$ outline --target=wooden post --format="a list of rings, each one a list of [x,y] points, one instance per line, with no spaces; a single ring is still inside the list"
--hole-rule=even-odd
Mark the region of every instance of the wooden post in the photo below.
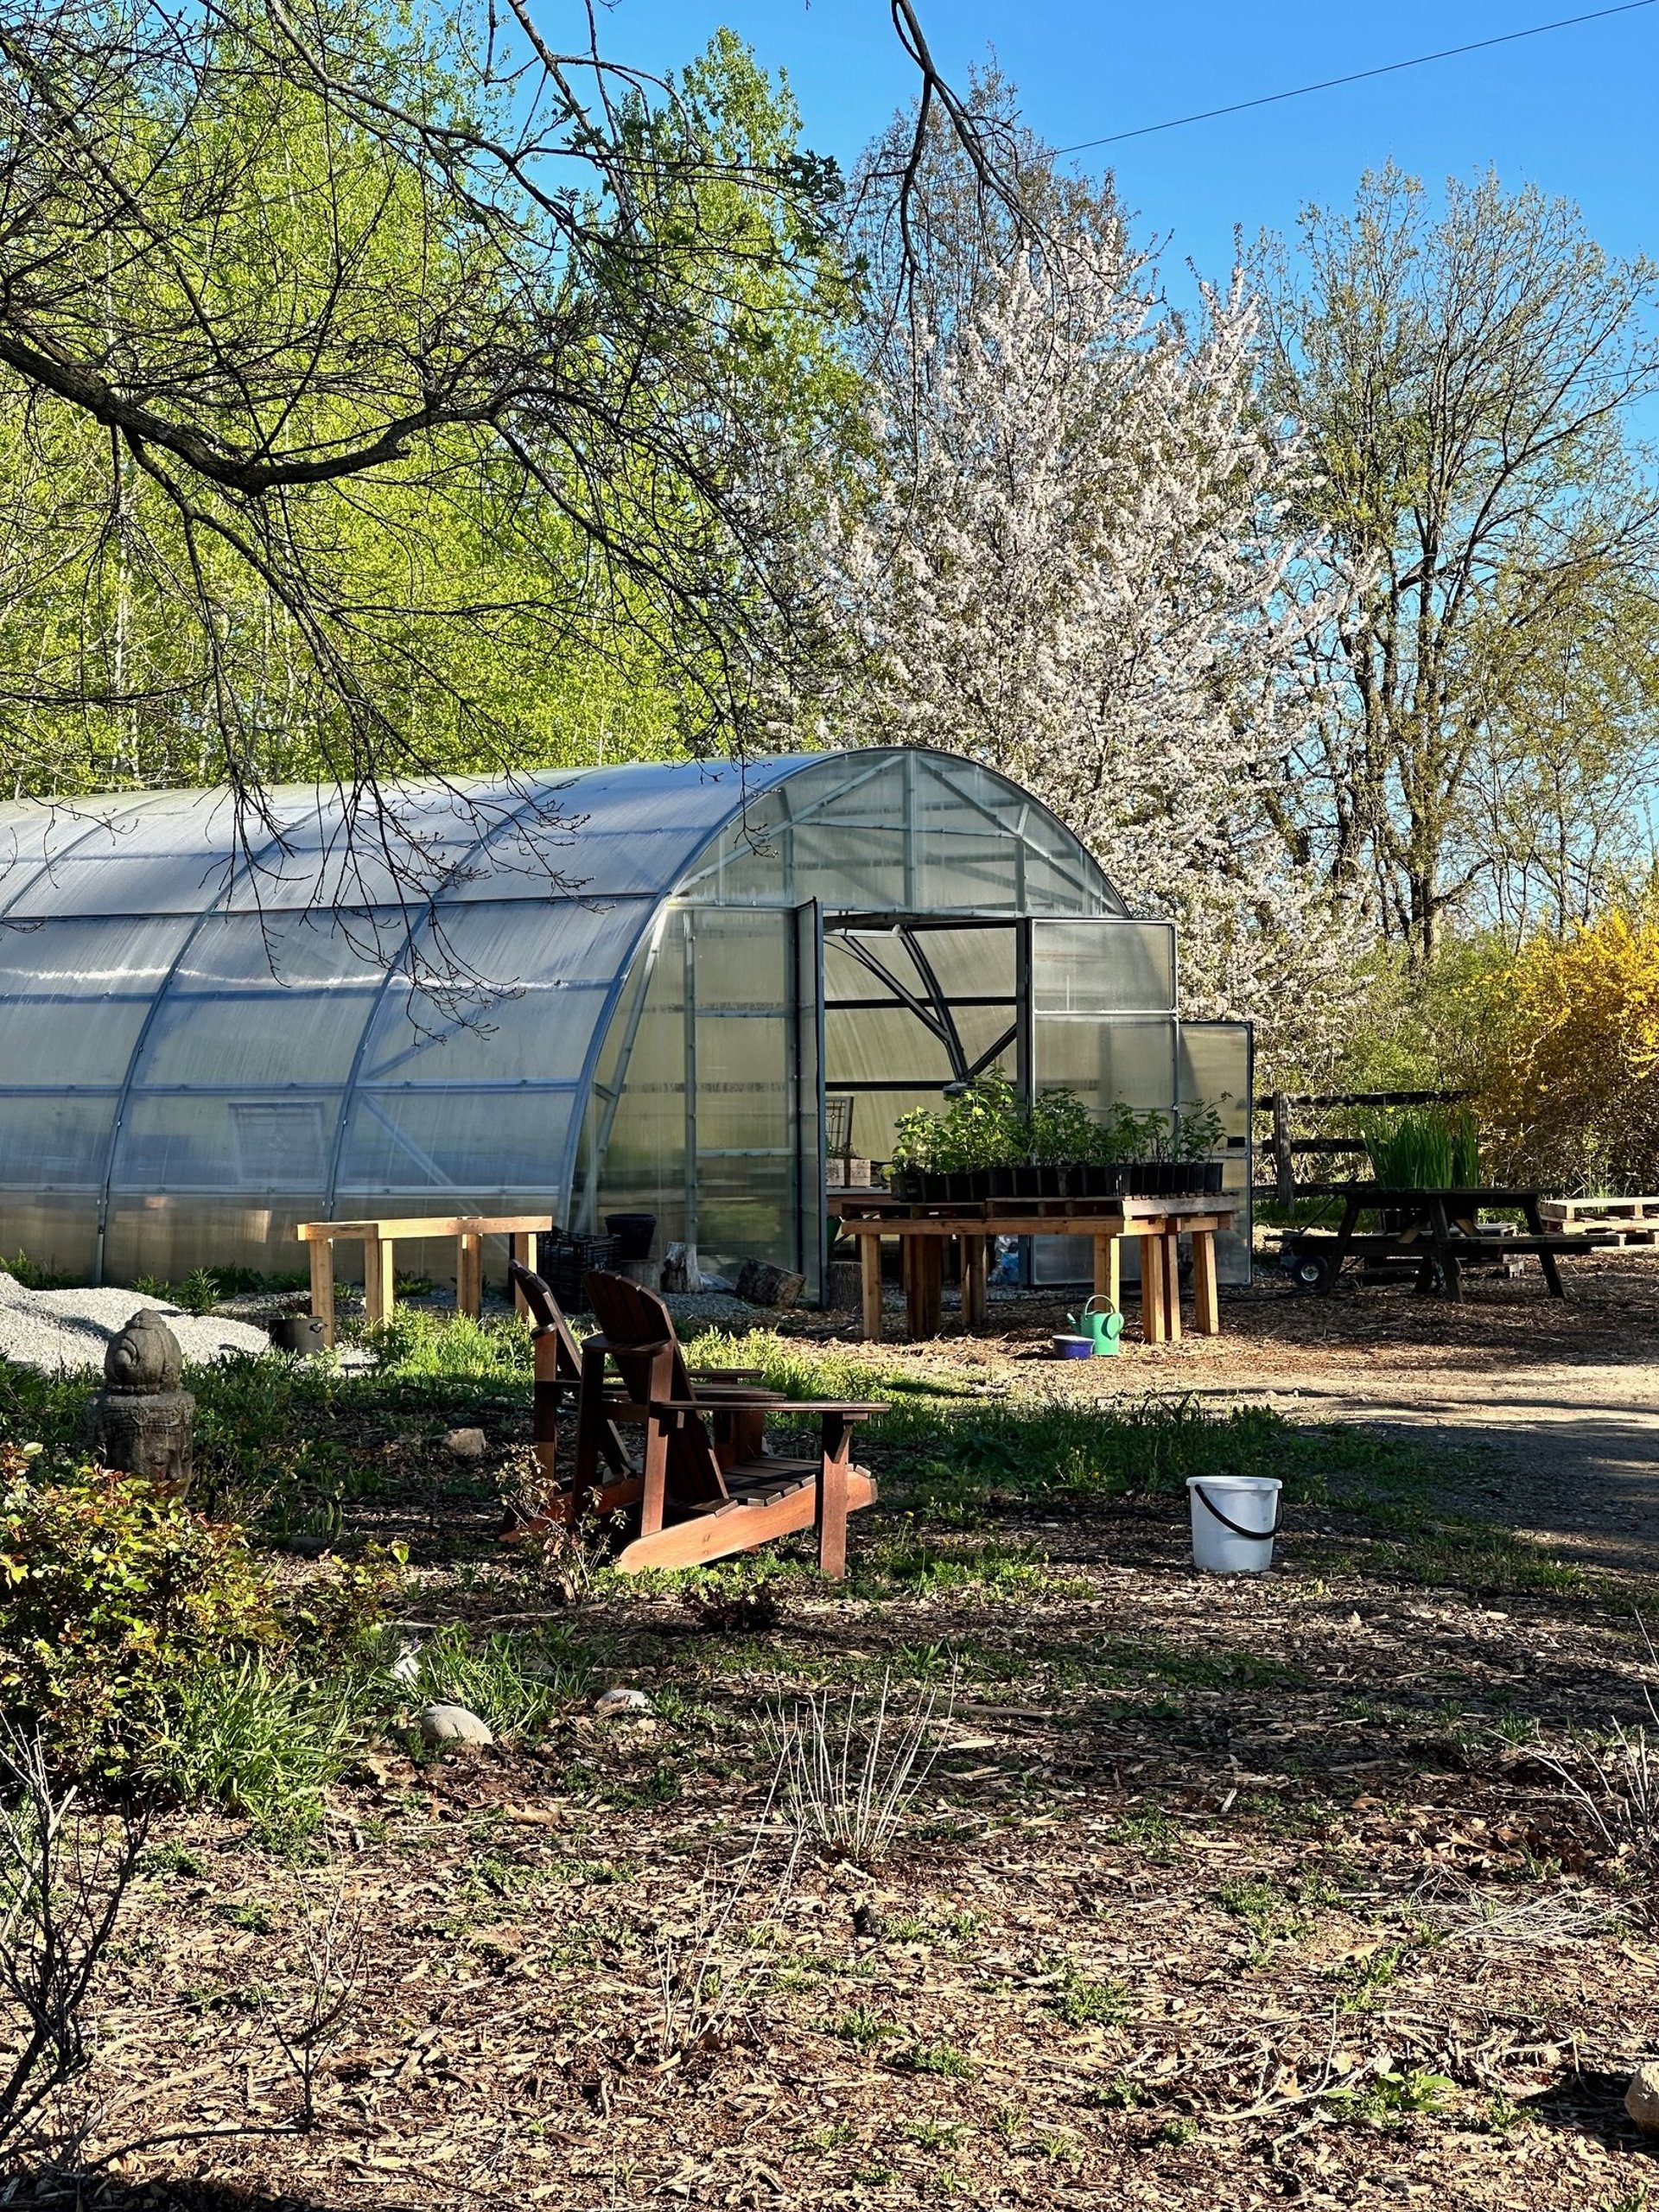
[[[1140,1237],[1141,1281],[1143,1338],[1147,1344],[1160,1344],[1166,1340],[1165,1313],[1166,1275],[1163,1262],[1161,1238],[1150,1229]]]
[[[882,1332],[881,1287],[881,1242],[879,1232],[857,1234],[857,1243],[860,1263],[862,1316],[862,1336],[866,1341],[880,1341]]]
[[[912,1332],[929,1342],[939,1336],[942,1319],[944,1238],[935,1234],[909,1239],[916,1247],[919,1330]]]
[[[376,1236],[365,1236],[363,1240],[365,1286],[365,1318],[370,1326],[389,1320],[395,1306],[394,1240]]]
[[[816,1514],[820,1573],[829,1578],[842,1579],[846,1571],[849,1469],[851,1427],[842,1416],[830,1414],[823,1417]]]
[[[1193,1326],[1197,1333],[1213,1336],[1219,1333],[1217,1282],[1214,1230],[1194,1230],[1192,1239],[1193,1263]]]
[[[1295,1198],[1294,1158],[1291,1147],[1290,1108],[1287,1094],[1276,1090],[1272,1096],[1273,1135],[1272,1147],[1274,1160],[1279,1201],[1285,1205],[1293,1205]]]
[[[332,1348],[335,1342],[335,1319],[333,1242],[327,1238],[313,1238],[308,1246],[311,1313],[323,1321],[326,1344]]]
[[[475,1231],[462,1230],[457,1238],[456,1301],[457,1311],[476,1320],[481,1317],[482,1284],[482,1236]]]

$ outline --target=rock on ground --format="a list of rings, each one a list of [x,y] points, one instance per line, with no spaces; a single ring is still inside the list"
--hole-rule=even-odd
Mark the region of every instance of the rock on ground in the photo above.
[[[146,1307],[162,1313],[177,1338],[187,1363],[210,1363],[233,1352],[264,1353],[270,1349],[266,1331],[218,1316],[199,1317],[129,1288],[110,1287],[44,1291],[28,1288],[0,1270],[0,1359],[53,1373],[89,1371],[101,1375],[107,1345],[138,1310]]]
[[[418,1715],[422,1736],[429,1746],[452,1744],[489,1745],[494,1741],[492,1731],[481,1718],[465,1707],[454,1703],[437,1702],[425,1706]]]

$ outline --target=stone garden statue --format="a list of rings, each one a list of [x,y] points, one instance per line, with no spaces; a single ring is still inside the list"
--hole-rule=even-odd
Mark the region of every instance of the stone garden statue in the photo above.
[[[162,1315],[150,1308],[138,1311],[109,1344],[105,1358],[105,1388],[94,1395],[87,1410],[82,1437],[99,1465],[143,1477],[159,1488],[181,1496],[191,1482],[194,1396],[179,1389],[183,1359],[179,1344]]]

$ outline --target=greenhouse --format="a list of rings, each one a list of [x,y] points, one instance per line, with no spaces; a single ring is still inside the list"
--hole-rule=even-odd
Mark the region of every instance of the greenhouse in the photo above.
[[[887,1158],[899,1115],[1000,1064],[1028,1095],[1064,1082],[1095,1107],[1222,1101],[1229,1136],[1227,1187],[1249,1192],[1249,1033],[1242,1026],[1179,1020],[1173,928],[1135,917],[1080,842],[1030,793],[980,765],[910,747],[734,762],[654,763],[401,789],[392,836],[369,833],[333,788],[283,787],[251,838],[224,791],[169,791],[0,809],[0,1248],[97,1281],[179,1276],[199,1265],[293,1268],[302,1220],[543,1210],[580,1230],[620,1210],[655,1215],[658,1243],[691,1242],[709,1270],[766,1257],[822,1282],[830,1154]],[[1071,1248],[1051,1238],[1027,1262],[1045,1281],[1077,1272]],[[1236,1274],[1248,1251],[1248,1198],[1224,1259]]]

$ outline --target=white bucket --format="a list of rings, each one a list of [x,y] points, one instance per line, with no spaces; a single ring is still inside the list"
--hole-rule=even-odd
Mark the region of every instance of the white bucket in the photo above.
[[[1193,1560],[1198,1570],[1223,1573],[1266,1573],[1270,1567],[1279,1521],[1281,1482],[1274,1478],[1216,1477],[1188,1478]]]

